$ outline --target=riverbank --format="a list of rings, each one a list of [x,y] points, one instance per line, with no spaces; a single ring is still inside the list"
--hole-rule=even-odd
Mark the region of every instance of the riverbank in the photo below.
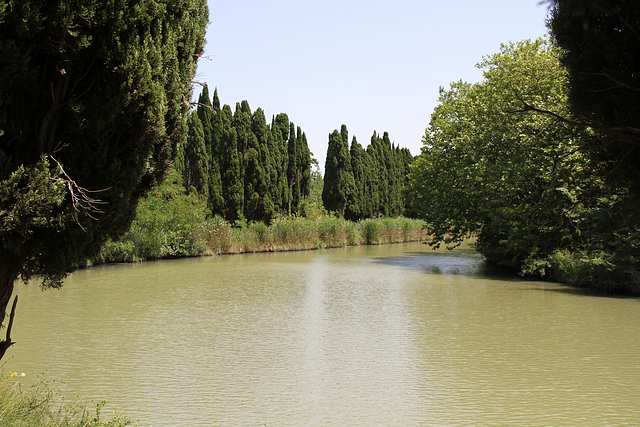
[[[379,218],[353,222],[329,215],[312,219],[301,217],[291,217],[274,220],[269,226],[261,222],[233,225],[219,217],[207,220],[199,218],[177,217],[169,215],[150,222],[135,221],[130,230],[120,241],[107,243],[93,263],[136,262],[148,260],[197,256],[262,252],[274,252],[317,249],[351,246],[399,243],[427,240],[429,236],[424,221],[402,217],[394,218]]]
[[[105,402],[95,403],[92,409],[87,408],[87,404],[78,401],[66,402],[62,392],[57,388],[52,380],[38,379],[36,383],[28,387],[24,386],[18,379],[21,375],[15,372],[4,372],[0,373],[0,424],[7,427],[16,426],[65,427],[121,427],[134,425],[134,422],[114,412],[110,417],[103,417],[101,413],[105,407]]]

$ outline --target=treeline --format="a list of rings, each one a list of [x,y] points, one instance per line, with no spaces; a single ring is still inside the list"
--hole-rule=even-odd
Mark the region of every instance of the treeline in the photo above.
[[[393,145],[386,131],[381,138],[375,131],[366,150],[354,138],[349,146],[347,126],[343,124],[339,133],[336,129],[329,137],[324,180],[312,172],[312,164],[317,164],[308,147],[306,134],[283,113],[275,115],[268,125],[262,108],[252,112],[247,101],[237,102],[234,113],[226,103],[221,109],[217,88],[211,100],[206,84],[199,97],[197,109],[188,118],[188,136],[186,144],[178,149],[176,157],[176,170],[181,176],[187,193],[194,192],[206,198],[209,217],[219,216],[233,223],[259,221],[268,224],[277,218],[290,215],[307,216],[307,211],[331,213],[352,221],[378,217],[395,217],[405,214],[404,191],[413,157],[408,149]],[[315,200],[315,193],[321,193],[321,200]],[[309,206],[320,202],[323,206]]]
[[[274,116],[268,126],[263,110],[259,108],[253,113],[247,101],[237,102],[234,113],[226,103],[222,108],[216,89],[212,101],[206,84],[200,95],[197,108],[190,116],[188,122],[189,129],[186,145],[179,148],[176,157],[176,170],[183,178],[183,183],[187,192],[194,191],[206,197],[209,214],[214,216],[218,215],[232,222],[243,221],[260,221],[268,223],[273,219],[285,215],[294,215],[299,212],[301,202],[309,193],[311,173],[311,157],[305,133],[283,113]]]
[[[403,218],[405,207],[404,194],[413,157],[409,151],[392,144],[387,133],[380,137],[374,132],[366,151],[353,137],[351,148],[347,145],[348,133],[346,126],[330,134],[327,155],[326,180],[320,174],[317,160],[312,157],[305,133],[283,113],[275,115],[268,125],[262,108],[252,112],[247,101],[236,104],[235,112],[226,104],[221,108],[217,89],[210,100],[208,87],[204,86],[197,105],[188,118],[187,142],[176,150],[175,166],[161,184],[139,202],[131,228],[120,240],[107,242],[92,263],[123,262],[227,253],[292,250],[415,241],[428,238],[423,220]]]
[[[401,148],[392,143],[386,131],[381,138],[375,131],[372,136],[370,145],[365,149],[359,144],[354,136],[349,148],[348,130],[346,125],[342,125],[340,131],[335,130],[329,136],[329,140],[325,168],[324,185],[322,195],[323,204],[328,211],[337,213],[347,219],[354,221],[376,217],[393,217],[405,214],[405,205],[404,188],[408,181],[409,166],[413,161],[413,157],[407,148]]]
[[[193,192],[186,194],[181,176],[173,171],[164,182],[147,195],[138,205],[136,217],[129,231],[119,241],[110,241],[103,246],[99,256],[93,259],[92,263],[125,262],[135,262],[145,260],[197,256],[208,254],[223,254],[317,249],[353,245],[362,245],[405,242],[424,240],[428,238],[424,222],[420,220],[401,217],[395,218],[374,218],[356,222],[330,215],[304,217],[300,216],[276,218],[268,225],[261,221],[237,223],[233,224],[219,216],[208,217],[205,197]]]

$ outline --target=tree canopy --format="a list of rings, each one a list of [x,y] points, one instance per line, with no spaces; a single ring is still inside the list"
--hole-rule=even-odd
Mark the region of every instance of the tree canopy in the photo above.
[[[192,79],[203,47],[208,14],[206,1],[145,0],[122,2],[110,0],[100,2],[60,0],[49,2],[25,0],[10,0],[0,5],[0,254],[0,317],[4,314],[16,278],[43,277],[43,286],[59,286],[63,277],[96,252],[107,237],[115,237],[126,231],[134,215],[138,199],[164,177],[176,147],[185,141]]]
[[[470,234],[478,235],[478,248],[489,261],[526,273],[550,277],[577,284],[586,284],[620,290],[634,290],[634,280],[629,268],[637,263],[639,252],[632,249],[637,241],[637,231],[620,209],[620,198],[608,193],[602,181],[591,169],[591,164],[580,148],[594,137],[590,127],[571,122],[567,97],[567,71],[560,63],[558,50],[545,39],[503,45],[499,53],[486,57],[478,66],[484,70],[484,80],[476,84],[454,82],[449,90],[441,89],[440,102],[433,114],[424,138],[422,152],[411,169],[410,196],[418,213],[433,227],[434,243],[456,244]]]
[[[611,191],[618,193],[629,193],[637,201],[640,196],[640,180],[637,171],[640,166],[640,104],[637,99],[640,86],[640,9],[635,0],[552,0],[553,8],[549,24],[554,40],[561,50],[561,60],[569,74],[569,103],[574,119],[585,123],[596,131],[598,138],[593,138],[584,148],[593,161],[594,171],[600,174],[612,187]]]
[[[189,122],[189,138],[184,147],[179,148],[176,165],[178,170],[183,175],[185,188],[189,191],[193,189],[207,198],[210,216],[219,215],[232,222],[259,221],[267,223],[278,216],[301,213],[302,200],[310,194],[311,169],[311,153],[308,147],[306,134],[290,120],[287,114],[281,113],[273,117],[271,124],[267,124],[264,112],[261,108],[252,111],[247,100],[237,103],[233,114],[230,106],[226,104],[221,108],[216,88],[211,102],[208,86],[205,85],[200,95],[197,110],[192,112]]]
[[[393,145],[386,131],[381,138],[375,130],[366,151],[354,138],[349,146],[347,125],[342,125],[339,133],[337,129],[330,135],[325,166],[324,186],[322,196],[325,209],[353,221],[380,216],[397,216],[405,214],[405,186],[407,179],[409,165],[413,162],[413,157],[408,149]]]

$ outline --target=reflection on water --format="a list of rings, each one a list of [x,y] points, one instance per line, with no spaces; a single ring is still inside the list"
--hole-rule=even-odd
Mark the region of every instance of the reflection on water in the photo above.
[[[64,381],[67,392],[98,401],[105,399],[146,426],[277,425],[568,425],[634,424],[640,416],[640,347],[636,338],[640,319],[639,300],[577,295],[558,285],[498,275],[473,251],[435,252],[425,245],[411,244],[294,253],[230,256],[91,268],[72,275],[61,291],[40,292],[36,286],[19,287],[20,303],[13,334],[16,341],[5,369],[28,373],[25,382],[41,371]]]

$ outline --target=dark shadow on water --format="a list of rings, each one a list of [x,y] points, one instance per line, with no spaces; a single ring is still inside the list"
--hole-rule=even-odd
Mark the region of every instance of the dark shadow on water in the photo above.
[[[594,289],[582,287],[573,287],[569,285],[559,285],[563,287],[545,288],[536,287],[528,290],[551,292],[568,295],[576,296],[589,297],[606,298],[628,300],[636,300],[640,302],[640,296],[628,294],[617,293],[613,293],[598,289]]]
[[[409,252],[401,256],[376,258],[372,259],[376,263],[400,267],[427,274],[442,275],[460,275],[502,281],[515,281],[539,283],[544,279],[523,277],[511,270],[486,262],[480,253],[472,249],[457,249],[453,251]],[[551,292],[568,295],[588,297],[623,299],[634,299],[640,302],[640,296],[627,294],[606,292],[605,290],[577,287],[556,283],[552,286],[535,285],[526,289],[533,291]]]
[[[481,254],[473,250],[459,249],[448,252],[415,252],[395,257],[373,258],[374,262],[382,264],[396,266],[428,274],[445,275],[460,275],[487,278],[499,280],[527,280],[513,273],[513,271],[496,266],[485,262]]]

